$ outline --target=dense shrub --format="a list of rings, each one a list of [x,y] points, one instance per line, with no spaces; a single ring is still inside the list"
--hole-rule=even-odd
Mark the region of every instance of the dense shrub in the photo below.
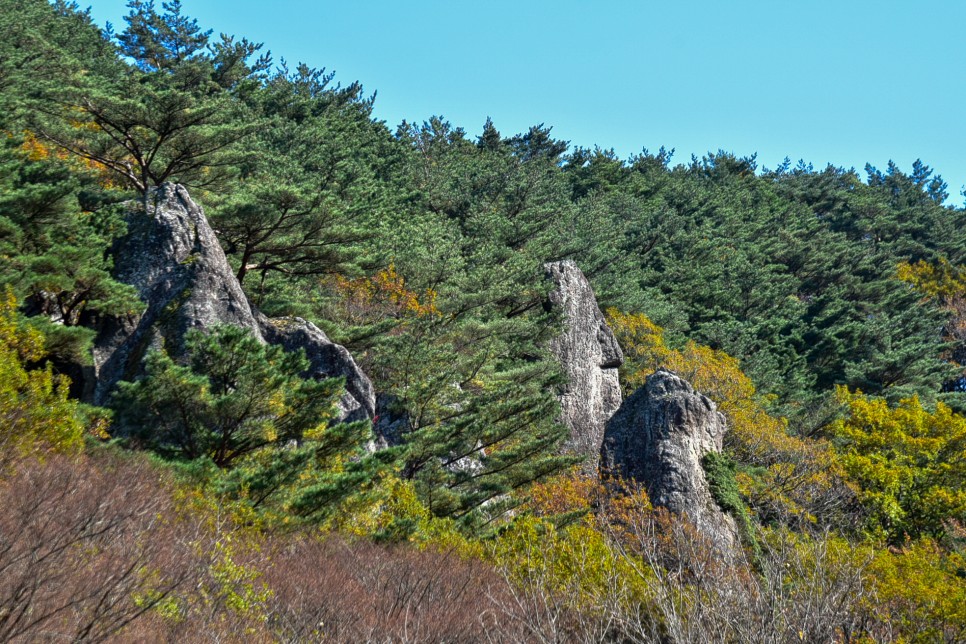
[[[52,456],[44,462],[29,459],[18,462],[14,473],[0,480],[0,583],[0,640],[31,642],[43,639],[62,639],[74,641],[101,641],[110,638],[152,610],[176,608],[181,594],[192,590],[204,569],[195,526],[181,518],[170,495],[164,492],[164,475],[138,459],[114,458],[93,459]]]

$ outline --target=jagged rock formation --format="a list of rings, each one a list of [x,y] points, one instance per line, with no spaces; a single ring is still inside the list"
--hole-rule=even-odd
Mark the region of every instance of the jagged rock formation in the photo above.
[[[585,276],[573,261],[567,260],[545,264],[546,276],[554,282],[555,288],[549,295],[549,304],[562,312],[564,320],[564,332],[550,343],[550,348],[561,364],[569,380],[560,396],[562,421],[570,430],[570,437],[564,449],[584,457],[584,472],[595,475],[606,423],[621,405],[622,398],[618,377],[618,368],[623,362],[623,354],[597,303],[593,290]]]
[[[628,398],[607,425],[601,452],[601,473],[635,481],[645,487],[653,505],[666,508],[674,513],[684,515],[723,552],[732,552],[738,543],[735,521],[719,508],[712,497],[702,465],[702,458],[708,453],[721,451],[726,425],[725,419],[710,399],[695,391],[688,382],[671,372],[660,369],[648,377],[644,385]]]
[[[346,348],[333,342],[314,324],[298,317],[269,319],[259,315],[260,327],[264,340],[270,344],[280,345],[287,351],[304,350],[310,365],[305,376],[320,379],[334,377],[345,377],[346,393],[339,402],[340,418],[347,421],[373,419],[375,415],[376,397],[371,381],[360,369]]]
[[[181,353],[183,335],[192,327],[206,327],[221,323],[238,325],[258,334],[259,326],[250,306],[201,210],[181,186],[165,184],[149,193],[146,200],[147,212],[134,211],[127,218],[128,232],[113,247],[114,275],[118,280],[134,286],[145,305],[145,310],[137,317],[107,320],[95,342],[93,354],[96,381],[93,402],[104,405],[118,380],[134,378],[139,373],[142,359],[149,349],[163,347],[175,354]]]
[[[95,343],[93,377],[85,397],[96,404],[105,404],[119,379],[132,379],[141,373],[143,358],[150,349],[163,347],[176,358],[182,353],[184,333],[193,328],[205,328],[218,324],[229,324],[246,328],[262,341],[283,346],[287,350],[304,349],[311,365],[306,375],[314,377],[345,377],[347,391],[340,402],[341,419],[348,420],[374,417],[375,397],[371,383],[345,348],[333,343],[315,325],[299,318],[269,319],[251,306],[201,208],[194,203],[183,185],[164,184],[149,191],[144,203],[147,209],[136,209],[127,217],[128,233],[114,244],[115,278],[135,287],[146,307],[140,315],[103,321]]]

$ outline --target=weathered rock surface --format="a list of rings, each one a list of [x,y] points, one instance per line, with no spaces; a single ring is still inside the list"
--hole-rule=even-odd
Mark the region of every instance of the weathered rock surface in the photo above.
[[[251,306],[201,208],[194,203],[183,185],[164,184],[148,192],[145,212],[135,211],[128,216],[128,233],[118,240],[113,250],[116,278],[135,287],[146,306],[141,315],[106,320],[101,326],[94,348],[93,386],[88,388],[87,398],[96,404],[106,404],[118,380],[135,378],[142,373],[144,356],[150,349],[163,347],[176,359],[183,353],[183,339],[187,330],[229,324],[246,328],[262,341],[283,346],[287,350],[304,349],[310,362],[309,375],[315,378],[345,376],[347,392],[340,403],[341,419],[348,420],[374,417],[375,397],[371,383],[343,346],[332,343],[315,325],[299,318],[270,320]]]
[[[562,421],[570,430],[570,437],[564,449],[584,457],[584,471],[589,474],[596,474],[605,425],[621,405],[622,398],[618,377],[618,368],[623,362],[623,354],[597,303],[592,287],[582,272],[573,261],[567,260],[545,264],[546,275],[556,286],[549,296],[550,306],[561,310],[564,320],[564,332],[550,343],[550,348],[561,364],[568,378],[568,382],[560,396]]]
[[[329,340],[323,331],[310,322],[298,317],[269,319],[260,316],[262,335],[269,344],[280,345],[288,352],[303,349],[310,364],[309,369],[305,376],[320,379],[335,377],[345,377],[346,393],[340,401],[340,418],[347,421],[370,419],[375,418],[376,396],[371,381],[360,369],[346,348]]]
[[[146,307],[140,316],[107,320],[95,343],[93,354],[96,379],[93,400],[97,404],[105,403],[119,380],[132,378],[140,373],[142,359],[149,349],[163,346],[174,355],[181,353],[184,334],[191,328],[206,327],[220,323],[239,325],[258,334],[258,325],[252,310],[200,208],[192,200],[184,187],[166,184],[150,192],[147,199],[147,213],[133,212],[127,219],[128,233],[116,243],[113,253],[115,260],[114,274],[118,280],[134,286]]]
[[[601,473],[635,481],[645,487],[652,504],[685,516],[723,552],[731,552],[738,543],[735,521],[719,508],[712,497],[702,464],[703,457],[708,453],[721,451],[726,427],[725,419],[710,399],[695,391],[689,383],[672,372],[660,370],[648,377],[644,385],[628,398],[607,425],[601,452]]]

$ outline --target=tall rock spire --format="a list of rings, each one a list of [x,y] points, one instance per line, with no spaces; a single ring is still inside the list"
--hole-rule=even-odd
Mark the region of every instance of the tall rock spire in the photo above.
[[[618,368],[623,362],[623,354],[597,303],[592,287],[582,272],[573,261],[566,260],[545,264],[546,275],[556,285],[549,295],[550,306],[559,310],[563,317],[563,332],[550,342],[550,349],[560,362],[568,380],[559,398],[562,422],[570,429],[570,436],[564,449],[584,457],[583,471],[595,476],[606,423],[621,405],[622,399],[618,376]]]

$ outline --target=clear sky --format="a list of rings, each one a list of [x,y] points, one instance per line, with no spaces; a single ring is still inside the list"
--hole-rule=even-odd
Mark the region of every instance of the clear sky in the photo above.
[[[862,169],[867,161],[883,169],[890,158],[907,172],[919,157],[949,182],[952,204],[962,204],[966,169],[966,0],[879,0],[620,0],[491,0],[487,2],[359,0],[182,0],[184,12],[198,20],[201,26],[263,42],[275,57],[336,71],[338,81],[361,81],[367,92],[378,91],[374,114],[394,126],[404,119],[417,122],[438,114],[476,136],[489,115],[502,134],[514,134],[540,122],[553,127],[554,136],[584,147],[612,148],[622,157],[662,146],[676,149],[675,163],[719,148],[742,156],[758,152],[759,164],[774,168],[785,158]],[[126,0],[91,0],[93,17],[122,29]]]

